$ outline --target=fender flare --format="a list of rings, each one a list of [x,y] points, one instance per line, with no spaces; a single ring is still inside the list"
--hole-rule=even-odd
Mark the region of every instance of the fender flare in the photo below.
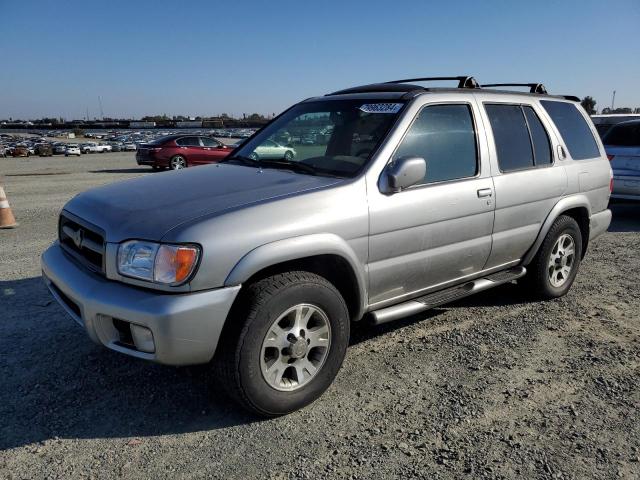
[[[586,208],[589,218],[591,217],[591,205],[587,197],[580,194],[562,198],[558,201],[547,216],[543,223],[534,243],[524,256],[521,264],[524,266],[528,265],[533,259],[543,241],[556,219],[566,211],[576,208]]]
[[[347,262],[353,273],[357,286],[359,311],[354,318],[360,318],[365,313],[367,298],[367,289],[366,274],[362,264],[353,250],[344,239],[334,234],[322,233],[293,237],[265,244],[253,249],[240,259],[225,279],[224,286],[232,286],[242,284],[255,274],[264,269],[284,262],[322,255],[337,255]]]

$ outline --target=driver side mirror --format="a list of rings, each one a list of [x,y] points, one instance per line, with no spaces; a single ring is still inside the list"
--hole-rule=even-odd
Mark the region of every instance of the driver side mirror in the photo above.
[[[398,158],[386,166],[384,177],[387,183],[381,187],[384,193],[397,193],[421,181],[425,178],[427,168],[425,159],[421,157],[411,156]]]

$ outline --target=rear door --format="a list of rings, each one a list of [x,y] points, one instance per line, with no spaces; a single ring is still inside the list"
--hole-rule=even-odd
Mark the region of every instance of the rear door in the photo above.
[[[496,205],[492,249],[486,268],[494,268],[509,264],[522,258],[534,242],[546,217],[565,191],[567,186],[567,176],[563,165],[554,159],[552,138],[540,115],[541,108],[533,103],[529,104],[506,101],[505,96],[485,96],[483,100],[483,113],[491,155]]]

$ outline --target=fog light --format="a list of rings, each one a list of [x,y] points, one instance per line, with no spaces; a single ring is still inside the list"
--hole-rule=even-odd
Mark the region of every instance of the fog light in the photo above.
[[[134,324],[130,324],[130,329],[135,347],[140,351],[149,353],[153,353],[155,350],[155,346],[152,333],[150,329]]]

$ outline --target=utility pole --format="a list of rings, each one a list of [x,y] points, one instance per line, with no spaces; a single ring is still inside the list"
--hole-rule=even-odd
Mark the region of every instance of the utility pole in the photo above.
[[[617,91],[613,90],[612,99],[611,108],[612,112],[614,110],[615,98],[616,92]]]
[[[98,96],[99,104],[100,108],[101,118],[102,119],[104,120],[104,116],[103,107],[102,103],[101,98],[102,97]]]

